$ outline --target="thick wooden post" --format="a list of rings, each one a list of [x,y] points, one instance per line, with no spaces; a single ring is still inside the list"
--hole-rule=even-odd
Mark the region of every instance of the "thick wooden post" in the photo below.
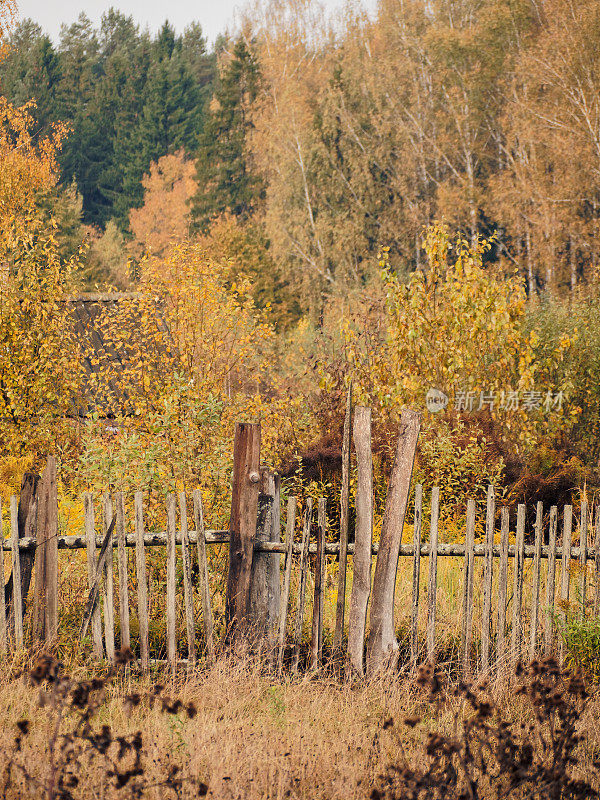
[[[233,462],[233,478],[230,522],[229,565],[226,598],[226,620],[229,637],[235,637],[247,624],[254,539],[256,535],[258,500],[260,484],[259,464],[260,458],[260,423],[237,423],[235,433]]]
[[[371,590],[371,576],[373,517],[373,467],[371,443],[371,408],[357,407],[354,416],[353,437],[357,460],[355,547],[353,563],[353,578],[350,605],[348,643],[348,656],[351,670],[359,675],[363,674],[363,654],[368,602]]]
[[[335,630],[333,646],[335,650],[341,650],[344,628],[346,585],[348,536],[349,518],[349,488],[351,453],[350,446],[352,407],[352,384],[350,383],[347,394],[342,447],[342,479],[340,509],[340,547]]]
[[[249,624],[252,630],[252,637],[257,643],[263,639],[267,648],[272,644],[279,612],[279,555],[255,550],[253,554],[250,581]],[[258,498],[258,505],[255,541],[262,543],[274,541],[279,532],[274,529],[279,527],[279,513],[275,514],[279,504],[279,480],[263,466],[260,470],[260,490]]]
[[[401,416],[400,428],[396,454],[391,474],[373,584],[368,645],[368,673],[371,675],[394,662],[398,649],[394,627],[394,598],[398,559],[408,500],[414,460],[420,427],[420,414],[413,410],[404,410]]]

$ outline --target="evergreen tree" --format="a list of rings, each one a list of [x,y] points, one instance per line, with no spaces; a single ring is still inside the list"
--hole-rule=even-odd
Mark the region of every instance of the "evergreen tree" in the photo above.
[[[259,66],[255,56],[242,38],[235,42],[230,59],[222,69],[209,112],[199,142],[197,162],[197,181],[200,188],[193,202],[193,213],[195,228],[206,229],[213,218],[225,211],[229,211],[238,218],[247,218],[262,193],[261,179],[249,169],[246,145],[246,139],[252,125],[248,115],[248,109],[257,96],[260,82]]]

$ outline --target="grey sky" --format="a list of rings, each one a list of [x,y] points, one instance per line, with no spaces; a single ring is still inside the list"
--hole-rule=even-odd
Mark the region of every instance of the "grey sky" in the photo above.
[[[100,19],[102,13],[112,6],[133,17],[144,28],[147,24],[152,32],[156,31],[167,17],[179,33],[189,23],[195,20],[201,24],[206,36],[212,42],[217,34],[221,32],[232,22],[236,8],[242,8],[245,2],[238,0],[172,0],[166,3],[160,0],[93,0],[18,0],[20,18],[32,17],[56,41],[62,23],[72,23],[83,10],[96,24]],[[325,5],[332,9],[341,5],[343,0],[325,0]]]

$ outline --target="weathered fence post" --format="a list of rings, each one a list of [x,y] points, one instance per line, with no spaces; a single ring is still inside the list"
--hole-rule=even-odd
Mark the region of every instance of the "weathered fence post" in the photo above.
[[[368,641],[368,673],[372,675],[395,660],[398,648],[394,628],[394,596],[399,552],[408,500],[414,460],[420,427],[420,414],[413,410],[404,410],[401,416],[399,435],[395,458],[390,479],[375,571],[372,595],[370,618],[370,631]]]
[[[105,635],[105,644],[107,659],[112,663],[115,659],[114,608],[114,565],[113,536],[111,533],[105,564],[103,595],[104,625]],[[103,535],[109,530],[113,514],[112,497],[108,493],[104,495],[103,508],[103,516],[104,520]]]
[[[23,634],[23,611],[21,589],[20,558],[19,547],[18,504],[18,498],[12,495],[10,503],[11,540],[12,558],[13,594],[14,639],[16,648],[22,648],[24,639]]]
[[[346,585],[349,515],[349,488],[351,453],[350,446],[352,409],[352,385],[350,382],[347,393],[342,448],[342,479],[340,509],[340,547],[336,615],[336,622],[333,645],[334,650],[341,650],[344,628]]]
[[[177,656],[176,641],[176,499],[174,493],[169,493],[166,500],[167,522],[167,554],[166,575],[166,624],[167,646],[167,659],[171,670],[175,668]]]
[[[183,577],[184,593],[184,602],[186,626],[186,632],[188,648],[188,665],[193,666],[196,661],[195,630],[195,622],[193,592],[191,573],[192,569],[191,564],[191,555],[187,516],[187,504],[186,495],[183,490],[179,495],[180,524],[182,541],[181,544]]]
[[[363,657],[367,610],[371,587],[372,538],[373,530],[373,467],[371,443],[371,408],[357,407],[354,416],[353,437],[357,460],[356,514],[355,535],[355,546],[353,564],[353,578],[351,594],[349,618],[348,649],[350,669],[359,675],[363,674]]]
[[[85,493],[84,498],[85,527],[87,550],[88,589],[92,590],[96,579],[96,567],[97,563],[96,554],[96,545],[95,514],[92,493]],[[91,620],[93,657],[97,659],[101,659],[104,652],[102,636],[101,618],[100,611],[98,604],[96,603],[93,609]]]
[[[505,660],[506,650],[506,621],[507,599],[508,566],[509,530],[509,508],[503,507],[501,510],[501,529],[500,562],[498,586],[498,625],[497,638],[496,657],[497,671],[501,670]]]
[[[562,546],[561,569],[561,588],[560,593],[562,610],[561,615],[563,622],[566,622],[570,588],[570,566],[572,539],[572,505],[565,505],[563,511],[563,529]],[[561,637],[559,657],[561,666],[563,665],[565,650],[564,641]]]
[[[585,618],[586,597],[587,585],[587,557],[588,535],[588,505],[586,500],[583,500],[581,504],[580,533],[580,559],[579,563],[580,569],[580,603],[581,603],[579,615],[581,620]]]
[[[276,553],[263,552],[254,547],[252,561],[250,583],[249,622],[253,639],[258,643],[264,639],[267,650],[271,650],[279,611],[279,568],[280,556]],[[255,543],[264,543],[278,541],[280,536],[279,529],[279,478],[263,466],[260,470],[260,490],[258,498],[258,504]]]
[[[511,639],[512,660],[515,662],[519,661],[521,657],[522,635],[522,621],[521,617],[523,592],[524,564],[524,545],[525,523],[525,514],[526,508],[524,504],[519,504],[517,511],[517,519],[514,566],[513,613]]]
[[[237,423],[235,432],[233,464],[233,480],[230,522],[229,565],[226,598],[226,620],[229,638],[234,638],[246,627],[249,608],[250,586],[254,541],[256,534],[258,502],[260,483],[259,465],[260,459],[260,423]]]
[[[310,538],[310,534],[312,521],[313,499],[309,497],[306,500],[306,504],[304,514],[302,544],[301,555],[299,569],[299,583],[294,634],[294,649],[292,667],[293,673],[298,671],[303,628],[306,584]]]
[[[56,636],[58,628],[58,502],[56,464],[56,459],[50,455],[36,488],[36,550],[34,564],[35,575],[34,606],[32,618],[33,638],[39,641],[43,636],[49,643]]]

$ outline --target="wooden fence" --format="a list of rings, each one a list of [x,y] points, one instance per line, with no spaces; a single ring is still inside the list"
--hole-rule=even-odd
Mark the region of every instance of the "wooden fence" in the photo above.
[[[94,658],[114,660],[116,647],[133,647],[144,671],[159,654],[150,652],[147,556],[150,547],[166,548],[165,649],[167,662],[173,666],[184,660],[177,651],[177,590],[181,586],[186,663],[191,666],[200,658],[213,661],[217,647],[211,599],[208,546],[229,544],[229,566],[224,622],[226,646],[233,647],[241,640],[263,653],[276,670],[318,669],[330,659],[361,675],[365,668],[365,630],[367,673],[402,659],[408,664],[442,657],[464,674],[500,672],[517,661],[555,653],[563,660],[564,648],[556,624],[574,598],[575,612],[583,616],[590,604],[595,615],[600,607],[600,513],[592,527],[588,505],[582,501],[578,529],[573,530],[573,507],[547,509],[537,504],[531,544],[526,544],[526,507],[520,504],[512,521],[507,508],[497,509],[494,488],[489,486],[485,513],[478,519],[475,501],[467,500],[464,543],[441,542],[439,526],[441,499],[438,487],[432,491],[426,520],[422,486],[413,489],[412,543],[402,541],[416,440],[413,417],[403,419],[379,542],[373,542],[373,505],[369,410],[359,408],[354,411],[354,439],[357,461],[355,542],[348,542],[348,507],[342,496],[342,536],[328,530],[325,500],[306,499],[301,510],[295,497],[288,498],[282,520],[279,479],[259,464],[260,432],[258,426],[238,426],[234,456],[231,525],[229,531],[206,529],[200,491],[166,496],[165,531],[146,531],[143,494],[84,495],[84,531],[59,537],[55,466],[52,458],[34,490],[10,499],[10,537],[2,541],[2,553],[10,552],[11,576],[0,598],[0,651],[26,646],[23,622],[31,576],[33,580],[30,641],[56,642],[60,623],[59,550],[86,549],[89,595],[79,632],[82,651],[91,649]],[[440,565],[443,559],[453,559],[461,581],[462,609],[456,620],[455,647],[448,650],[439,637]],[[398,642],[395,602],[398,575],[410,583],[410,620]],[[328,572],[337,573],[338,592],[333,637],[324,642],[324,613]],[[353,557],[351,593],[346,592],[346,557]],[[135,571],[128,570],[127,548],[135,548]],[[137,623],[135,641],[130,634],[132,609]]]

